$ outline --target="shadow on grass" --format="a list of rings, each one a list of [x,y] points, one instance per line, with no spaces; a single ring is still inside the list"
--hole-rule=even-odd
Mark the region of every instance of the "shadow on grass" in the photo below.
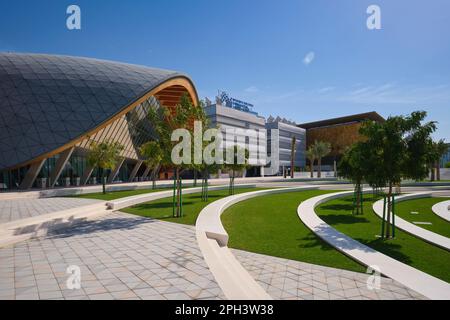
[[[299,248],[307,249],[308,248],[320,248],[320,250],[326,251],[335,250],[334,248],[327,243],[316,236],[312,234],[310,234],[307,236],[302,238],[296,239],[296,240],[300,242],[298,245]]]
[[[220,195],[208,194],[208,200],[211,199],[215,199],[222,198],[228,195]],[[202,195],[200,194],[196,194],[194,195],[190,195],[189,198],[192,199],[201,199],[202,197]]]
[[[142,210],[159,209],[163,209],[172,208],[173,206],[173,204],[171,200],[170,201],[164,202],[156,202],[158,203],[153,202],[145,203],[133,206],[131,208],[138,210]],[[188,205],[195,203],[196,202],[190,201],[183,201],[183,206]]]
[[[371,223],[368,219],[363,216],[365,215],[359,215],[357,216],[350,213],[345,213],[347,214],[334,214],[320,215],[319,213],[319,217],[321,218],[329,224],[331,225],[348,224],[367,223]]]
[[[323,205],[322,204],[321,209],[325,210],[336,211],[340,211],[351,212],[353,208],[353,205],[347,204],[329,204],[327,205]]]
[[[370,238],[363,238],[355,236],[353,237],[350,233],[348,237],[341,236],[344,234],[331,227],[340,224],[346,224],[348,225],[360,223],[368,224],[373,223],[362,216],[354,216],[350,214],[338,214],[334,215],[327,215],[322,217],[328,225],[322,225],[317,228],[316,233],[337,247],[344,250],[360,250],[369,253],[374,253],[377,251],[409,265],[412,261],[409,256],[406,255],[401,252],[402,248],[401,244],[395,243],[396,239],[384,240],[379,238],[375,238],[375,235],[366,235]],[[361,228],[365,228],[365,225],[361,225]],[[354,226],[353,228],[358,228],[358,226]],[[320,245],[320,243],[316,243],[315,245]],[[315,244],[312,242],[311,246]],[[370,237],[374,237],[371,240]]]

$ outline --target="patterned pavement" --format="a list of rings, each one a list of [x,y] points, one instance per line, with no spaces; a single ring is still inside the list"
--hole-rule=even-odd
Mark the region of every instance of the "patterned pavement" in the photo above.
[[[122,213],[113,213],[93,221],[82,223],[71,228],[57,230],[45,237],[26,241],[7,248],[0,248],[0,299],[220,299],[225,298],[206,265],[197,244],[193,227],[134,216]],[[80,266],[81,272],[81,289],[68,290],[66,283],[70,275],[65,272],[70,265]]]
[[[37,216],[45,214],[83,206],[97,203],[102,201],[93,199],[71,198],[51,198],[29,199],[0,200],[0,223],[4,223]]]
[[[340,300],[345,299],[368,300],[397,300],[424,299],[426,298],[387,277],[381,277],[380,289],[369,290],[367,286],[367,281],[368,275],[360,273],[326,267],[280,258],[233,249],[231,250],[238,260],[265,290],[275,299],[316,300]]]
[[[0,249],[0,300],[7,299],[224,299],[225,297],[208,268],[197,245],[194,227],[144,218],[118,212],[101,217],[94,221],[84,222],[71,227],[52,231],[47,236],[22,242],[12,246]],[[232,249],[235,256],[250,273],[274,299],[422,299],[423,297],[388,278],[381,278],[381,290],[369,290],[366,283],[367,275]],[[67,273],[67,267],[75,265],[81,269],[81,289],[67,289],[67,281],[71,275]]]

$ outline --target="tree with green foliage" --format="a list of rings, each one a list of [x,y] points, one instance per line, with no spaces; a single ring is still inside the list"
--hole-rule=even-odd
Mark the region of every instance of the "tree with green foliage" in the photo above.
[[[224,162],[224,168],[228,170],[230,179],[229,186],[229,195],[233,195],[235,191],[234,184],[235,176],[237,172],[241,172],[247,168],[249,164],[249,153],[248,149],[236,145],[230,147],[226,150],[227,154],[228,154]]]
[[[450,169],[450,162],[447,162],[444,166],[444,168],[446,168]]]
[[[306,152],[306,157],[308,158],[310,165],[309,164],[310,173],[310,177],[313,178],[314,176],[314,164],[316,159],[316,155],[314,150],[311,145]]]
[[[91,142],[89,151],[87,157],[87,161],[89,165],[94,168],[96,167],[100,169],[101,171],[102,188],[103,194],[106,194],[106,175],[105,177],[106,170],[110,170],[114,169],[117,164],[119,160],[121,151],[123,150],[123,146],[117,142],[113,142],[106,141],[99,143],[95,142]]]
[[[206,117],[204,110],[201,104],[197,105],[193,104],[188,95],[184,94],[180,99],[180,102],[174,107],[168,107],[163,105],[149,110],[148,117],[153,126],[156,139],[162,152],[161,157],[161,165],[167,168],[173,168],[174,172],[173,213],[174,217],[182,217],[182,183],[181,174],[183,170],[192,168],[192,164],[183,162],[179,164],[172,163],[172,152],[178,141],[172,141],[172,133],[177,129],[186,129],[193,137],[194,125],[194,121],[203,121]]]
[[[331,151],[331,144],[327,142],[322,141],[318,141],[316,140],[312,146],[312,149],[318,162],[318,178],[321,178],[321,164],[322,158],[328,155]]]
[[[197,114],[196,118],[197,124],[201,123],[201,132],[197,126],[197,134],[202,137],[201,145],[202,145],[201,149],[192,148],[192,159],[195,159],[196,155],[196,152],[202,153],[197,155],[197,157],[202,159],[201,163],[196,163],[194,160],[190,166],[190,170],[194,171],[194,185],[196,187],[197,173],[200,173],[202,180],[201,184],[202,188],[202,201],[208,201],[208,182],[210,174],[217,173],[219,169],[223,166],[217,162],[211,163],[204,158],[203,152],[207,146],[211,143],[215,143],[215,140],[211,141],[203,140],[206,131],[212,129],[218,130],[218,128],[210,128],[208,118],[204,112]],[[215,161],[216,157],[216,148],[212,152],[211,156]],[[214,139],[218,137],[213,135]]]
[[[156,177],[162,161],[164,157],[164,153],[159,142],[157,141],[150,141],[143,144],[140,148],[140,155],[144,158],[144,162],[148,168],[152,171],[151,175],[152,183],[152,188],[155,189],[156,187]]]
[[[348,148],[342,157],[339,163],[338,170],[340,176],[347,179],[351,180],[354,185],[354,198],[353,213],[358,214],[363,213],[363,198],[362,185],[367,173],[367,169],[364,162],[365,154],[367,151],[364,144],[360,142],[353,144],[349,149]]]
[[[366,167],[366,181],[373,187],[379,187],[381,186],[389,188],[386,195],[386,217],[383,221],[382,228],[382,237],[390,238],[395,232],[390,222],[394,220],[395,214],[393,207],[395,200],[393,187],[401,184],[402,179],[422,180],[428,175],[430,162],[430,155],[433,151],[433,147],[431,135],[436,129],[435,122],[431,122],[423,123],[427,113],[423,111],[416,111],[407,116],[398,116],[390,117],[384,122],[367,121],[361,125],[360,132],[366,139],[361,143],[363,146],[363,155],[360,163]]]

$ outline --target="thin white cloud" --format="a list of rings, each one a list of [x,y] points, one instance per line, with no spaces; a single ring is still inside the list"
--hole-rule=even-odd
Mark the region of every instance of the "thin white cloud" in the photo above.
[[[334,90],[336,88],[334,87],[322,87],[324,88],[320,88],[318,91],[318,93],[325,94],[323,93],[327,93]]]
[[[259,91],[258,87],[254,86],[251,86],[247,88],[244,91],[247,93],[254,93],[259,92]]]
[[[306,65],[310,65],[308,64],[312,63],[315,58],[315,54],[312,50],[311,52],[307,53],[303,60],[303,63]]]

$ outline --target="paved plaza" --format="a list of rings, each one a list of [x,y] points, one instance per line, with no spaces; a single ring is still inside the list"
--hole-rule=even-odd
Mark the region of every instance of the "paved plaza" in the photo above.
[[[315,300],[340,300],[344,299],[371,300],[396,300],[425,299],[423,296],[388,278],[382,277],[379,290],[370,290],[367,286],[367,281],[368,275],[349,271],[321,266],[285,259],[238,250],[232,249],[233,253],[239,261],[256,280],[274,299]]]
[[[197,245],[194,227],[145,218],[117,212],[99,218],[94,221],[80,223],[74,227],[61,229],[50,232],[47,236],[22,242],[10,247],[0,248],[0,299],[224,299],[225,297],[207,266]],[[389,279],[383,277],[381,290],[370,291],[366,286],[367,275],[252,253],[232,249],[235,256],[265,290],[275,299],[422,299],[420,295]],[[67,288],[68,275],[67,268],[74,265],[81,269],[81,288],[71,290]]]
[[[10,247],[0,249],[0,299],[220,299],[225,298],[206,265],[196,242],[195,233],[192,227],[134,216],[122,213],[113,213],[93,221],[81,223],[75,227],[57,230],[42,238],[25,241]],[[80,266],[81,272],[81,289],[69,290],[66,285],[69,276],[66,272],[70,265]]]
[[[60,198],[51,198],[29,199],[23,198],[19,199],[3,200],[0,201],[0,223],[6,223],[23,219],[60,211],[93,204],[101,202],[101,200],[77,198],[62,197]]]

